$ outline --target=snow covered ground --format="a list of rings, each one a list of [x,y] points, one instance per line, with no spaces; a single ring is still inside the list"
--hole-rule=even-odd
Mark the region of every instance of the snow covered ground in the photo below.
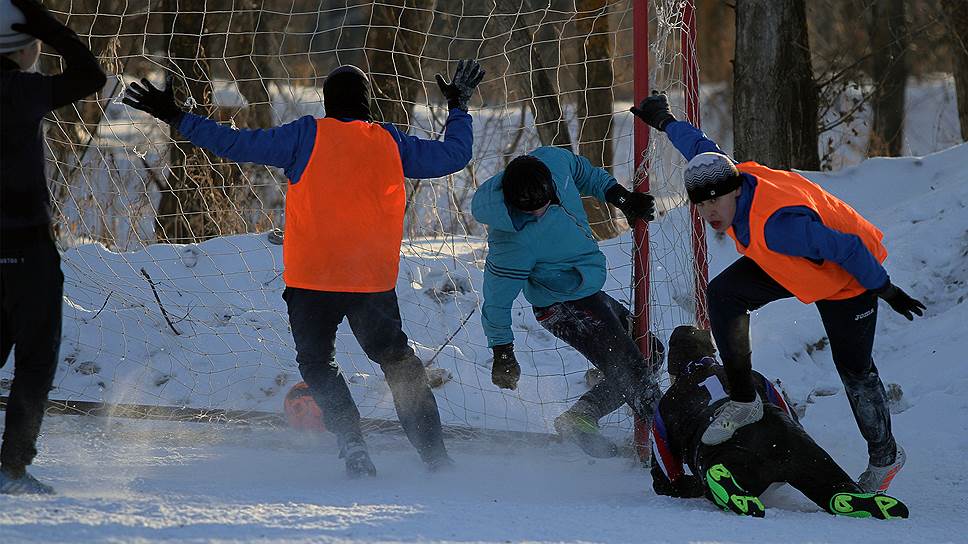
[[[766,520],[743,519],[717,512],[707,501],[658,498],[651,491],[648,473],[624,458],[591,463],[577,449],[563,445],[492,444],[480,440],[450,441],[458,466],[452,473],[427,475],[404,439],[393,434],[371,437],[379,478],[356,482],[345,479],[332,436],[300,434],[280,429],[58,416],[48,418],[34,472],[61,492],[53,498],[0,497],[0,538],[5,542],[171,541],[362,542],[430,541],[441,542],[963,542],[968,531],[968,367],[963,363],[968,342],[968,144],[922,158],[876,159],[836,173],[807,175],[847,200],[885,230],[892,279],[928,305],[927,315],[911,324],[881,304],[875,358],[885,382],[903,391],[894,406],[894,431],[908,453],[908,464],[891,489],[911,507],[912,519],[892,523],[832,518],[789,488],[772,489],[764,499],[769,509]],[[282,390],[296,378],[279,295],[278,248],[257,235],[216,240],[191,247],[153,246],[144,252],[120,256],[90,245],[65,254],[68,279],[64,356],[54,395],[139,401],[183,399],[188,405],[278,409]],[[489,385],[486,354],[475,314],[434,364],[455,374],[437,393],[445,421],[540,432],[563,407],[562,399],[582,393],[582,360],[541,335],[528,311],[514,319],[519,345],[534,352],[521,358],[526,373],[521,390],[506,396]],[[779,377],[797,402],[807,406],[804,425],[852,475],[866,464],[865,450],[823,340],[823,330],[814,308],[783,300],[753,314],[754,366],[769,376]],[[448,262],[447,270],[463,269],[473,288],[479,285],[479,246],[469,242],[455,250],[426,243],[407,249],[399,287],[411,334],[426,359],[479,301],[457,278],[448,283],[435,263]],[[342,364],[358,374],[353,390],[369,416],[392,417],[376,370],[363,361],[350,335],[340,334]],[[621,299],[627,280],[627,241],[606,247],[615,268],[607,286]],[[147,269],[182,335],[171,334],[139,269]],[[736,258],[730,242],[713,238],[710,242],[713,274]],[[685,288],[672,284],[659,292],[672,309]],[[678,221],[673,211],[663,221]]]
[[[718,511],[702,499],[684,501],[653,495],[647,472],[620,458],[592,463],[571,448],[513,448],[470,442],[452,443],[452,452],[460,465],[451,473],[428,475],[400,438],[379,436],[371,440],[380,474],[376,479],[348,481],[335,457],[335,442],[328,436],[301,436],[282,430],[215,428],[209,425],[135,422],[62,416],[48,419],[36,472],[58,487],[61,494],[54,498],[0,497],[0,538],[5,542],[368,542],[688,542],[816,543],[821,542],[935,543],[963,542],[967,511],[962,499],[966,485],[963,454],[950,449],[964,405],[950,400],[923,405],[932,425],[923,431],[909,418],[898,418],[899,436],[910,452],[909,464],[892,489],[910,504],[914,518],[897,522],[835,518],[821,512],[789,488],[769,492],[764,499],[770,509],[765,519],[741,518]],[[843,399],[826,400],[808,419],[808,424],[853,473],[860,470],[859,442],[853,438],[852,422],[839,422],[847,408]]]

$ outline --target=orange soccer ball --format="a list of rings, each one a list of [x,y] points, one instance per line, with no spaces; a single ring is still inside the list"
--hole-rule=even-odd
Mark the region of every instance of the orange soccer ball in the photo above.
[[[294,385],[285,396],[284,403],[284,410],[288,424],[292,428],[300,430],[308,430],[321,432],[326,430],[323,422],[322,411],[312,396],[308,386],[305,382],[299,382]]]

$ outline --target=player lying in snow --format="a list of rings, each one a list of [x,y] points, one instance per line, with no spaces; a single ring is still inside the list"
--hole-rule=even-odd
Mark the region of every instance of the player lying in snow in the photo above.
[[[704,445],[700,439],[707,427],[728,400],[725,369],[713,358],[715,352],[708,332],[689,326],[680,326],[674,331],[669,342],[668,369],[672,385],[660,400],[654,420],[652,469],[653,487],[657,494],[688,498],[704,496],[723,509],[744,515],[764,517],[765,507],[758,497],[774,482],[787,482],[829,513],[843,516],[888,519],[908,517],[908,508],[897,499],[883,494],[865,493],[845,472],[802,428],[780,391],[761,374],[753,372],[756,392],[764,404],[764,417],[737,430],[730,439],[715,445]]]

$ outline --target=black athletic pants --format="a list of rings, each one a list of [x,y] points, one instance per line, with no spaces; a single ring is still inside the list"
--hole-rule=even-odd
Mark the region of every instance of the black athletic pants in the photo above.
[[[399,420],[408,438],[425,462],[446,456],[438,408],[422,362],[414,353],[403,330],[396,294],[393,290],[377,293],[356,293],[326,292],[287,287],[282,295],[286,301],[301,374],[321,409],[326,427],[336,434],[341,443],[362,437],[359,412],[334,356],[337,330],[344,317],[348,318],[351,329],[368,358],[380,365],[391,391]]]
[[[622,304],[600,291],[592,295],[578,300],[558,303],[548,307],[534,307],[535,317],[543,327],[586,357],[590,363],[603,372],[605,378],[580,398],[597,409],[598,413],[592,415],[599,418],[609,414],[626,402],[638,416],[651,420],[660,395],[656,377],[659,369],[648,364],[627,331],[629,312]]]
[[[764,417],[759,421],[738,429],[731,439],[718,445],[708,446],[699,442],[697,458],[701,478],[705,478],[706,470],[717,464],[722,464],[730,471],[735,481],[752,496],[759,496],[774,482],[787,482],[823,509],[830,512],[829,502],[833,495],[840,492],[860,493],[860,488],[828,454],[796,423],[780,409],[768,404],[764,409]]]
[[[876,325],[878,301],[874,294],[868,292],[850,299],[817,301],[816,305],[827,333],[834,363],[842,381],[857,424],[868,445],[870,461],[879,466],[887,465],[895,459],[896,444],[891,431],[891,421],[885,390],[872,357],[872,351]],[[751,353],[749,329],[749,313],[773,301],[793,296],[749,258],[741,257],[710,282],[707,293],[712,332],[724,364],[730,387],[730,396],[733,400],[747,402],[755,396],[751,374]]]
[[[31,463],[37,452],[36,441],[41,427],[47,400],[57,367],[61,337],[63,278],[60,266],[60,258],[48,226],[20,229],[5,229],[0,232],[0,319],[0,368],[5,364],[12,350],[14,351],[14,377],[10,386],[0,459],[3,468],[15,474],[20,473]]]

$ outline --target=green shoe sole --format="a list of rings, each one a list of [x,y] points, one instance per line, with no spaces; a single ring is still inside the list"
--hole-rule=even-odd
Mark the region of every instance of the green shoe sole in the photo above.
[[[886,520],[909,518],[909,510],[901,501],[887,495],[876,493],[837,493],[830,500],[829,509],[831,513],[840,516],[859,518],[873,518]]]
[[[728,469],[723,464],[717,464],[706,471],[706,482],[717,505],[727,511],[731,511],[737,514],[756,517],[765,517],[765,507],[758,497],[750,495],[737,483]]]

